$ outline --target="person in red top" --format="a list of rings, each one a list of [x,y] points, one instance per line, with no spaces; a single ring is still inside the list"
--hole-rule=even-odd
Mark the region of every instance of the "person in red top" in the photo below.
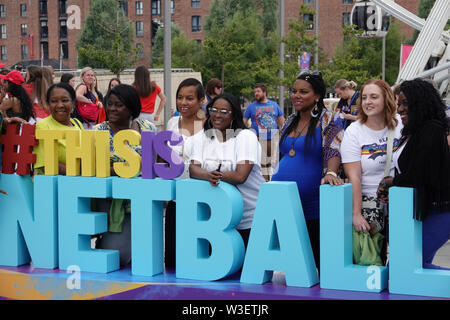
[[[135,88],[139,95],[142,107],[141,112],[138,118],[148,120],[152,122],[157,122],[166,102],[166,97],[159,86],[154,82],[151,81],[150,77],[150,73],[147,68],[143,64],[135,69],[133,87]],[[160,97],[160,102],[158,108],[154,114],[155,107],[156,97]]]

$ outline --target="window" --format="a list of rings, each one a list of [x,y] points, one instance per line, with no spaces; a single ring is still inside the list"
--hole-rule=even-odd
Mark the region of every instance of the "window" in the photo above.
[[[42,15],[47,15],[48,12],[47,7],[47,0],[41,0],[39,1],[40,13]]]
[[[200,8],[201,6],[201,0],[191,0],[191,7],[194,8]]]
[[[313,5],[313,0],[304,0],[304,4],[311,5]]]
[[[351,13],[343,13],[342,16],[342,25],[343,27],[351,24]]]
[[[7,38],[6,33],[6,25],[2,24],[1,26],[0,24],[0,39],[5,39]]]
[[[26,60],[28,56],[28,47],[25,45],[21,45],[21,58],[22,60]]]
[[[67,21],[65,20],[60,20],[60,30],[59,32],[60,38],[67,38]]]
[[[42,20],[40,23],[40,35],[41,39],[45,39],[48,38],[48,25],[46,20]]]
[[[160,16],[161,14],[161,1],[159,0],[152,0],[152,15],[156,16]]]
[[[201,31],[201,16],[192,16],[192,32],[197,32]]]
[[[353,0],[343,0],[343,2],[342,0],[343,4],[353,4]]]
[[[143,2],[141,1],[137,1],[136,4],[136,15],[143,15]]]
[[[1,46],[0,49],[0,59],[3,60],[7,60],[7,47],[5,46]]]
[[[138,50],[137,55],[139,59],[145,58],[144,57],[144,52],[143,45],[142,43],[138,43],[137,42],[136,47]]]
[[[60,55],[61,59],[68,59],[68,42],[66,41],[61,41],[60,44]]]
[[[304,22],[307,29],[308,30],[313,30],[314,28],[314,15],[312,14],[304,14]]]
[[[59,15],[65,15],[67,11],[67,0],[59,0],[58,4],[59,6]]]
[[[21,34],[22,36],[26,36],[28,34],[27,29],[27,24],[21,24]]]
[[[41,52],[43,59],[48,59],[49,55],[49,51],[48,42],[41,42]]]
[[[20,4],[20,13],[21,17],[26,17],[26,4]]]
[[[128,16],[128,5],[127,0],[119,0],[119,3],[120,9],[121,7],[124,12],[125,16]]]
[[[0,7],[0,18],[2,18],[6,17],[6,6],[3,4],[1,4]]]
[[[142,21],[138,21],[137,23],[136,21],[136,36],[138,37],[142,37],[143,35],[143,23]]]
[[[174,0],[171,0],[171,14],[174,14],[175,12],[175,7]]]

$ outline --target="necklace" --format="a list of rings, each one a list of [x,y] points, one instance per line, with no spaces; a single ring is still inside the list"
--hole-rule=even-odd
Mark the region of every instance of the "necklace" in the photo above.
[[[296,153],[294,149],[294,145],[296,141],[301,135],[301,134],[306,127],[309,123],[310,122],[305,122],[307,123],[303,126],[302,131],[301,129],[299,133],[297,130],[294,130],[295,133],[298,134],[295,138],[293,142],[292,143],[291,148],[289,152],[289,156],[294,157]]]

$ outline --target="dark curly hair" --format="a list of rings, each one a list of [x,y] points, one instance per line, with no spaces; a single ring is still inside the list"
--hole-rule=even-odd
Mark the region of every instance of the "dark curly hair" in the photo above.
[[[108,106],[108,101],[111,95],[115,95],[131,112],[133,120],[137,118],[141,111],[141,104],[139,96],[135,88],[129,85],[125,84],[121,84],[114,87],[110,90],[105,98],[105,105]]]
[[[401,83],[399,91],[405,95],[408,106],[408,120],[401,133],[405,136],[413,135],[418,132],[427,121],[432,120],[437,121],[442,124],[447,134],[449,133],[449,124],[445,112],[446,106],[440,96],[439,92],[434,88],[432,84],[425,80],[418,78],[417,79],[405,81]]]
[[[16,98],[20,101],[21,109],[21,118],[27,121],[31,118],[35,118],[35,114],[33,109],[33,105],[31,100],[29,96],[25,90],[21,85],[18,85],[8,80],[8,90],[10,95]]]

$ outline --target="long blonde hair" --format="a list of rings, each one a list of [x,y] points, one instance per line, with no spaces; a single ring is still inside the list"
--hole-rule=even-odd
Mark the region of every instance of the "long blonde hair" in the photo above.
[[[384,120],[385,124],[389,129],[393,129],[397,126],[398,122],[396,118],[397,108],[393,92],[388,83],[382,80],[378,79],[370,79],[361,87],[360,96],[357,103],[358,111],[358,118],[363,124],[367,121],[368,117],[364,112],[362,106],[362,97],[364,90],[367,85],[374,84],[378,86],[381,89],[384,100]]]

